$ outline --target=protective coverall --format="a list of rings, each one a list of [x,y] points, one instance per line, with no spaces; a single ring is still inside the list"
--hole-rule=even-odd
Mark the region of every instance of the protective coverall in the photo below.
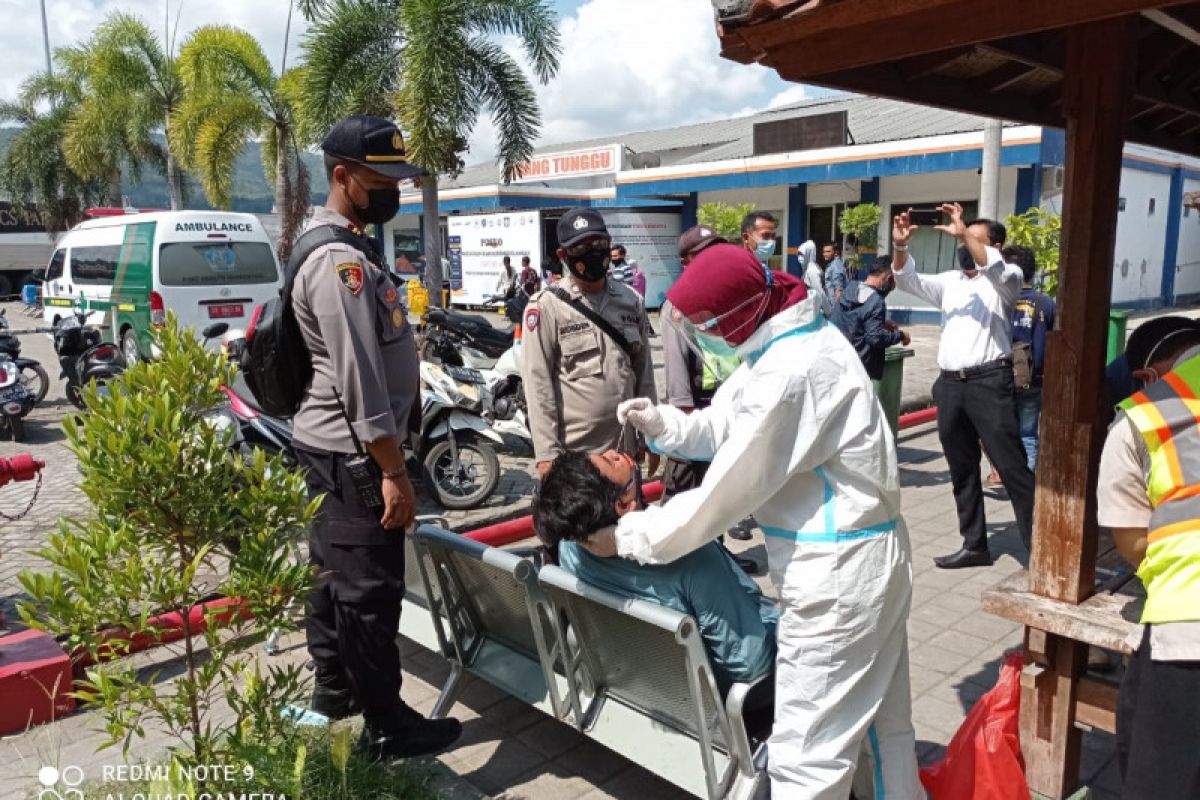
[[[801,244],[798,248],[797,254],[803,279],[808,288],[810,295],[818,298],[816,307],[828,317],[832,309],[829,297],[832,293],[827,293],[825,287],[824,273],[820,265],[817,261],[817,250],[816,245],[811,239]]]
[[[710,407],[687,415],[669,406],[658,406],[667,430],[651,439],[650,447],[675,458],[712,461],[701,486],[620,520],[615,535],[618,554],[645,563],[667,563],[707,543],[751,512],[765,531],[770,573],[780,599],[775,725],[769,748],[769,770],[775,798],[841,800],[848,796],[861,746],[872,754],[876,796],[897,800],[925,797],[918,780],[911,712],[906,630],[912,582],[909,540],[901,515],[896,451],[881,409],[857,355],[839,331],[817,310],[824,295],[815,295],[772,316],[736,350],[747,360],[717,392]]]

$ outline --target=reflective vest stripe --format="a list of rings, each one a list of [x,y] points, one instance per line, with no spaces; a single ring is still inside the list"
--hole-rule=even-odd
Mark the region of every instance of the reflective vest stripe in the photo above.
[[[1155,543],[1175,535],[1196,532],[1198,528],[1196,514],[1200,510],[1200,506],[1189,504],[1188,513],[1189,519],[1161,526],[1156,523],[1154,530],[1148,534],[1147,543]]]

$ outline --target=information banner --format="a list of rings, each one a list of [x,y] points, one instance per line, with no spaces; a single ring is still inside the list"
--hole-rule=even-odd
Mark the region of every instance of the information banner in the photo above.
[[[627,250],[627,259],[636,261],[639,268],[646,276],[646,307],[653,309],[661,307],[666,298],[666,293],[681,272],[678,251],[678,243],[681,232],[681,219],[678,214],[664,213],[642,213],[634,211],[610,211],[601,208],[600,212],[604,219],[614,245],[624,245]]]
[[[523,211],[478,215],[451,215],[448,219],[448,234],[451,242],[458,239],[461,283],[452,289],[451,302],[456,305],[482,305],[485,299],[495,295],[503,268],[502,257],[510,256],[515,275],[520,273],[522,256],[528,256],[535,269],[540,270],[541,232],[539,211]],[[451,250],[453,260],[454,247],[452,243]]]

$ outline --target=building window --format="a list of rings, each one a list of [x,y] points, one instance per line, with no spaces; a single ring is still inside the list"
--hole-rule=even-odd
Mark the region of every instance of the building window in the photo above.
[[[1118,202],[1118,212],[1124,212],[1126,208],[1126,198],[1122,197],[1119,197]]]
[[[814,241],[818,246],[818,250],[827,242],[832,241],[844,243],[844,237],[838,223],[841,214],[846,208],[846,204],[839,203],[834,205],[812,206],[808,207],[808,238]]]
[[[1148,204],[1148,215],[1152,216],[1155,212],[1156,204],[1156,198],[1150,197]]]

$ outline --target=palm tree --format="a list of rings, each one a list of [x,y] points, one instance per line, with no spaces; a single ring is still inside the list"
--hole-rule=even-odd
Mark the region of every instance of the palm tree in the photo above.
[[[143,142],[152,140],[154,133],[161,130],[167,142],[160,152],[166,175],[172,211],[183,207],[183,180],[172,145],[171,131],[177,110],[183,100],[184,90],[172,41],[161,42],[146,23],[136,16],[114,12],[97,28],[91,43],[91,52],[87,60],[87,80],[93,95],[89,100],[96,115],[106,119],[117,115],[134,140]]]
[[[235,160],[252,138],[261,139],[264,169],[274,188],[275,207],[281,216],[282,232],[278,246],[279,256],[284,262],[310,204],[309,175],[302,161],[295,134],[295,98],[299,91],[297,71],[293,70],[277,77],[259,43],[247,32],[228,26],[213,25],[195,29],[180,49],[179,68],[187,93],[171,131],[170,145],[189,169],[198,174],[209,201],[216,207],[229,208],[231,201]]]
[[[12,139],[0,167],[0,186],[17,206],[36,207],[48,232],[55,233],[67,229],[79,221],[85,207],[99,201],[102,189],[96,181],[81,177],[69,167],[61,146],[70,117],[76,107],[81,93],[67,75],[40,72],[21,83],[16,101],[0,102],[0,123],[14,123],[23,129]]]
[[[545,0],[300,0],[300,9],[313,22],[305,37],[305,111],[312,129],[327,129],[339,118],[350,113],[371,113],[398,120],[408,134],[406,142],[412,161],[429,172],[421,181],[425,238],[426,282],[435,303],[441,304],[442,269],[437,197],[439,175],[455,175],[462,169],[467,139],[483,109],[490,112],[498,128],[498,160],[506,181],[512,178],[518,165],[531,157],[541,121],[534,90],[520,64],[495,39],[504,35],[517,38],[537,80],[544,85],[556,74],[561,47],[553,10]]]
[[[135,182],[139,181],[143,166],[148,164],[163,174],[166,170],[164,149],[151,135],[152,123],[139,118],[139,112],[143,110],[126,95],[102,98],[89,87],[89,76],[95,56],[91,45],[85,45],[56,50],[57,75],[74,93],[70,115],[65,127],[62,148],[68,166],[78,175],[100,181],[106,186],[107,205],[119,207],[122,203],[121,182],[123,171]]]

